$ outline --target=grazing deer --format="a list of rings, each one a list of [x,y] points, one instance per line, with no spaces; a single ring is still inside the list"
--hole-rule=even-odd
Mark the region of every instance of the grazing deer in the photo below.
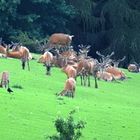
[[[44,53],[44,61],[46,68],[47,72],[46,73],[47,75],[51,75],[51,66],[53,59],[53,54],[51,52],[47,51]]]
[[[70,46],[70,45],[72,41],[72,37],[73,39],[74,35],[70,35],[62,33],[56,33],[52,34],[49,38],[49,39],[47,43],[47,48],[53,48],[62,49],[60,48],[64,49],[66,47]]]
[[[9,72],[5,71],[3,71],[1,77],[0,87],[10,88],[9,87]]]
[[[51,49],[46,49],[44,54],[42,55],[40,56],[42,57],[40,57],[38,62],[41,62],[45,64],[46,68],[46,75],[51,75],[51,66],[54,58],[52,53],[48,51]],[[45,48],[46,46],[46,45],[45,41],[43,45],[42,45],[39,43],[38,43],[40,47],[41,48]]]
[[[74,98],[75,94],[76,82],[74,78],[71,77],[67,79],[65,83],[65,86],[63,91],[61,91],[59,95],[64,96],[68,96]]]

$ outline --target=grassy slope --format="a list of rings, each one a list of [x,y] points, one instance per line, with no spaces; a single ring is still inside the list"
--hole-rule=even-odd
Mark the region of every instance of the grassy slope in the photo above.
[[[140,87],[139,83],[140,79],[140,74],[128,73],[127,74],[131,79],[126,80],[119,83],[107,83],[103,81],[99,81],[99,89],[94,89],[94,82],[92,79],[92,87],[82,87],[81,88],[79,78],[77,83],[76,96],[73,100],[65,97],[63,100],[60,100],[54,95],[58,92],[63,88],[66,77],[59,69],[55,68],[52,69],[52,76],[50,77],[45,75],[45,68],[40,64],[36,63],[36,61],[31,61],[31,72],[21,70],[19,60],[12,60],[0,59],[0,71],[7,70],[10,72],[10,85],[20,85],[24,88],[22,89],[13,88],[14,94],[12,95],[8,94],[4,89],[0,89],[0,139],[5,140],[43,140],[46,134],[50,135],[55,133],[54,122],[53,122],[58,114],[60,114],[65,117],[71,109],[75,109],[78,111],[75,115],[75,119],[82,119],[87,122],[86,128],[83,131],[83,136],[80,140],[140,140],[140,101],[139,103],[140,95]]]

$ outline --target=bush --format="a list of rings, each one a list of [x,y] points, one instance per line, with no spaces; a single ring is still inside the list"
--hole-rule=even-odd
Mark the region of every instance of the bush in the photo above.
[[[84,127],[85,129],[85,122],[81,120],[77,122],[74,121],[73,115],[75,112],[75,110],[74,110],[70,112],[68,117],[65,119],[61,117],[58,117],[55,121],[55,125],[57,132],[58,133],[52,136],[47,137],[48,139],[53,140],[77,140],[82,136],[82,132],[81,131]]]

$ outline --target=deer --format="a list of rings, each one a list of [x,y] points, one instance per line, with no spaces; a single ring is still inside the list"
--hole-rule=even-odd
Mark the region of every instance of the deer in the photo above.
[[[86,86],[87,80],[88,82],[88,86],[90,86],[90,76],[92,72],[91,72],[94,65],[94,61],[91,60],[93,59],[89,59],[89,57],[87,55],[89,51],[90,45],[86,46],[87,45],[78,45],[79,49],[80,47],[79,52],[78,60],[79,62],[77,64],[77,76],[80,76],[81,81],[81,85],[82,85]]]
[[[6,56],[9,57],[14,58],[21,59],[22,64],[22,68],[24,71],[25,67],[27,61],[28,69],[30,71],[29,61],[30,57],[29,53],[29,49],[25,48],[27,47],[21,46],[19,50],[20,51],[11,51],[8,49],[12,46],[11,45],[12,44],[7,45],[6,52]]]
[[[105,81],[113,81],[114,79],[114,78],[112,74],[105,71],[98,71],[97,74],[97,78],[99,79],[103,79]]]
[[[73,66],[69,65],[65,65],[62,69],[62,71],[66,73],[67,77],[68,78],[72,77],[72,78],[76,79],[77,74],[76,70]]]
[[[6,49],[3,45],[2,38],[0,38],[0,53],[2,54],[6,54]]]
[[[115,80],[122,80],[126,78],[126,77],[123,71],[119,70],[117,67],[111,66],[112,61],[113,60],[109,58],[113,55],[114,55],[114,52],[113,52],[109,55],[105,56],[101,54],[101,53],[97,51],[96,53],[101,57],[101,61],[103,62],[103,67],[105,68],[102,68],[103,70],[111,74],[113,75],[111,76],[113,76]]]
[[[3,71],[1,76],[0,87],[4,88],[2,87],[7,88],[7,92],[11,94],[11,92],[12,92],[14,91],[10,88],[9,83],[9,72],[7,71]]]
[[[45,51],[43,55],[42,54],[38,61],[39,62],[45,63],[44,64],[46,67],[46,75],[51,75],[51,68],[53,61],[54,57],[52,53],[49,51],[51,49],[45,49]],[[44,44],[42,45],[39,43],[38,43],[40,47],[41,48],[45,48],[46,47],[46,43],[44,41]]]
[[[7,88],[8,87],[9,89],[9,72],[7,71],[3,71],[1,75],[1,78],[0,87],[4,87]]]
[[[90,45],[86,45],[80,44],[82,45],[78,45],[79,49],[79,53],[78,60],[85,59],[89,59],[91,57],[88,57],[88,53],[90,49],[91,46]]]
[[[137,73],[140,72],[140,68],[138,64],[136,63],[132,64],[129,64],[128,66],[128,70],[129,72],[133,72]]]
[[[78,52],[74,51],[73,46],[69,46],[67,51],[63,51],[61,54],[61,56],[66,57],[70,58],[69,59],[69,61],[72,61],[77,62],[77,53]]]
[[[22,43],[17,43],[11,42],[11,44],[10,49],[12,46],[11,52],[16,52],[20,51],[18,52],[22,51],[23,47],[27,49],[28,51],[30,50],[26,48],[28,47],[23,46]],[[29,57],[28,57],[30,61],[32,58],[32,56],[30,52],[29,53]]]
[[[123,62],[126,58],[126,56],[123,57],[123,58],[116,60],[112,60],[112,62],[114,65],[113,66],[117,68],[118,68],[120,62]]]
[[[56,67],[60,67],[61,68],[68,64],[68,56],[64,55],[66,56],[63,56],[61,55],[59,50],[57,49],[55,49],[54,52],[54,56],[53,63]]]
[[[72,41],[72,37],[73,39],[74,35],[72,35],[61,33],[55,33],[51,35],[48,40],[47,44],[47,48],[53,48],[62,49],[62,50],[69,46],[70,46],[70,45]]]
[[[64,96],[66,96],[74,98],[75,94],[76,84],[76,82],[74,78],[71,77],[67,79],[65,83],[64,89],[59,93],[59,95]]]

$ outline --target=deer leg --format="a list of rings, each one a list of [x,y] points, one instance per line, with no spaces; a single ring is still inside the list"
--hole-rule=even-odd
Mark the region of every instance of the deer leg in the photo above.
[[[74,98],[75,88],[75,86],[72,91],[72,98]]]
[[[50,74],[51,68],[51,67],[50,63],[46,63],[46,71],[47,69],[46,75],[50,75],[51,73]]]
[[[80,73],[81,85],[83,85],[83,77]]]
[[[8,86],[9,89],[9,79],[7,82]]]
[[[47,70],[46,75],[51,75],[50,71],[51,69],[51,67],[49,66],[46,67]]]
[[[29,59],[28,61],[27,59],[28,71],[30,71]]]
[[[59,95],[64,96],[67,92],[68,91],[64,90],[60,92]]]
[[[90,75],[88,73],[88,87],[90,87]]]
[[[6,89],[7,85],[6,81],[4,81],[4,82],[4,86]]]
[[[84,74],[84,86],[86,86],[87,80],[87,76],[88,75]]]
[[[24,71],[25,67],[25,61],[22,61],[22,68]]]
[[[95,81],[95,88],[98,88],[97,79],[96,75],[95,77],[94,75]]]

